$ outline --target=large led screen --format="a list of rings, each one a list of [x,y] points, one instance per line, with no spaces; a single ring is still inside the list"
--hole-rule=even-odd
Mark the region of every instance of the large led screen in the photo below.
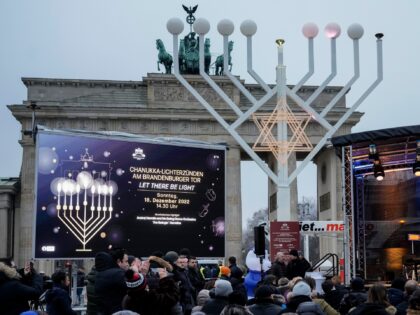
[[[218,146],[174,144],[165,142],[139,140],[72,133],[45,131],[39,131],[37,138],[36,189],[34,242],[34,258],[85,258],[94,257],[96,252],[105,250],[110,246],[126,248],[129,254],[147,256],[158,250],[164,252],[188,247],[194,255],[201,257],[224,257],[225,159],[225,147]]]

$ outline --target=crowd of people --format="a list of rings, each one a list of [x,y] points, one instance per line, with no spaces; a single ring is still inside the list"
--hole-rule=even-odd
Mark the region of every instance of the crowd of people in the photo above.
[[[363,278],[353,278],[348,288],[341,284],[340,277],[335,276],[322,282],[322,294],[317,293],[315,280],[304,275],[311,265],[293,249],[288,255],[279,253],[269,269],[262,273],[255,285],[246,274],[251,274],[244,268],[237,265],[235,257],[229,257],[227,265],[220,263],[217,267],[198,266],[197,260],[188,249],[183,249],[178,252],[170,251],[165,254],[156,252],[146,259],[128,255],[124,249],[116,248],[96,254],[94,266],[85,277],[84,269],[78,271],[78,287],[86,285],[87,299],[87,314],[110,315],[131,315],[135,314],[148,315],[275,315],[279,314],[326,315],[385,315],[420,314],[420,289],[416,281],[399,278],[394,279],[390,288],[386,289],[382,284],[371,284],[367,291]],[[47,288],[41,274],[37,273],[30,262],[23,269],[17,269],[11,261],[0,262],[0,314],[37,314],[60,315],[75,314],[69,294],[69,277],[62,269],[51,275],[51,285]],[[77,291],[79,298],[81,291]]]

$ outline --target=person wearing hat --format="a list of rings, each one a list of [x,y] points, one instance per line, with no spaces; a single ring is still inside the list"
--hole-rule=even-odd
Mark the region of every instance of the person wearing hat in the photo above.
[[[222,311],[225,306],[228,305],[228,298],[229,294],[233,292],[233,290],[230,282],[226,280],[220,279],[215,282],[214,297],[209,300],[203,307],[201,311],[208,315],[219,315]]]
[[[287,304],[287,307],[279,314],[294,313],[309,315],[324,315],[324,313],[321,309],[320,306],[312,301],[311,296],[312,291],[309,285],[305,281],[301,280],[296,282],[292,290],[292,295]]]
[[[277,315],[282,311],[282,307],[278,305],[274,304],[273,295],[275,293],[273,289],[270,285],[262,285],[256,289],[255,296],[255,304],[250,306],[249,309],[254,315],[269,315],[273,314]]]
[[[291,259],[287,265],[286,272],[286,276],[288,279],[292,279],[295,277],[300,277],[304,278],[305,276],[306,271],[311,267],[310,263],[303,257],[300,257],[298,252],[296,249],[292,249],[289,253]]]
[[[179,301],[179,290],[172,276],[168,276],[168,272],[163,268],[157,268],[160,280],[158,288],[152,289],[148,288],[147,278],[140,273],[130,269],[125,273],[127,293],[122,302],[123,309],[133,311],[143,315],[166,315],[173,314],[172,311]]]
[[[221,279],[228,280],[229,282],[231,271],[229,267],[221,265],[223,266],[218,267],[220,268],[219,277]]]

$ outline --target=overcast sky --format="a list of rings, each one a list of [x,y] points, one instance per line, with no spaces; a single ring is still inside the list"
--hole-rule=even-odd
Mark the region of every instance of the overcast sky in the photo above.
[[[384,32],[384,81],[358,109],[366,114],[353,131],[361,131],[420,124],[420,107],[418,101],[420,95],[419,80],[420,63],[419,59],[420,43],[418,15],[420,11],[420,2],[409,0],[393,1],[389,0],[317,1],[310,0],[274,1],[227,0],[195,1],[87,0],[0,0],[0,138],[1,147],[0,162],[0,177],[19,176],[22,149],[18,143],[20,136],[19,125],[5,106],[9,104],[20,104],[26,97],[26,90],[20,77],[128,80],[139,80],[151,72],[157,72],[155,40],[161,38],[169,51],[172,50],[171,36],[166,29],[166,21],[172,17],[186,18],[181,4],[189,6],[199,4],[196,16],[207,18],[210,22],[211,51],[215,54],[222,52],[222,38],[217,32],[216,25],[222,18],[229,18],[235,23],[233,59],[233,73],[239,75],[248,82],[253,82],[246,73],[245,39],[239,31],[239,24],[246,19],[253,19],[259,27],[253,41],[254,68],[265,81],[271,83],[275,82],[276,50],[274,40],[280,37],[286,40],[284,59],[287,66],[287,79],[289,84],[295,84],[307,72],[307,42],[300,30],[306,22],[314,22],[320,27],[320,33],[315,40],[315,74],[307,84],[318,85],[328,76],[330,63],[329,44],[322,31],[328,22],[336,22],[342,26],[342,34],[337,40],[338,75],[331,85],[344,85],[351,76],[353,67],[352,44],[346,33],[347,27],[354,22],[362,24],[366,32],[360,43],[361,76],[348,95],[346,104],[351,105],[376,78],[376,49],[374,33]],[[266,178],[258,168],[247,163],[244,167],[243,179],[244,219],[257,209],[266,206]],[[310,167],[299,179],[305,178],[305,184],[299,183],[300,195],[315,196],[315,167]]]

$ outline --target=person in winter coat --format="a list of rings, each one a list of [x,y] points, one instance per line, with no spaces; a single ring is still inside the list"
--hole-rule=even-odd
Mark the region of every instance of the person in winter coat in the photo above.
[[[406,315],[420,315],[420,289],[416,289],[412,295],[409,300],[409,304]]]
[[[209,300],[203,307],[201,311],[208,315],[219,315],[224,308],[228,303],[228,298],[229,294],[233,292],[232,286],[229,281],[220,279],[215,282],[214,297]]]
[[[124,274],[125,274],[125,270],[119,267],[118,261],[115,261],[110,254],[103,252],[97,254],[95,258],[96,275],[95,282],[95,293],[98,310],[97,314],[103,315],[112,314],[122,309],[122,300],[126,293],[127,289]],[[128,266],[128,259],[125,253],[121,257],[116,260],[126,260]],[[125,266],[125,264],[120,262],[121,266]]]
[[[301,280],[293,286],[292,293],[292,297],[288,300],[287,307],[279,314],[295,313],[305,315],[325,315],[323,311],[321,310],[320,306],[312,301],[311,296],[312,290],[308,284]]]
[[[77,313],[71,309],[71,299],[69,295],[68,287],[70,283],[69,278],[64,271],[56,271],[52,276],[53,288],[48,290],[45,295],[46,307],[47,313],[50,315],[76,315]]]
[[[339,310],[340,314],[344,315],[348,313],[350,309],[354,308],[363,303],[367,301],[367,294],[364,288],[364,280],[358,277],[356,277],[351,280],[350,285],[350,292],[344,295],[342,301],[341,299]]]
[[[255,304],[250,306],[249,311],[254,315],[276,315],[280,313],[282,309],[282,307],[278,305],[274,304],[273,296],[274,292],[273,288],[268,285],[262,285],[256,289],[255,296]]]
[[[187,272],[188,264],[188,258],[185,256],[179,256],[175,262],[173,266],[173,271],[174,279],[180,289],[180,303],[185,314],[187,315],[191,314],[191,310],[195,305],[193,295],[195,291],[192,285],[188,276],[188,270]]]
[[[303,257],[299,257],[297,250],[291,250],[290,253],[291,259],[287,265],[286,272],[286,276],[288,279],[292,279],[296,277],[304,277],[306,272],[311,266],[309,262]]]
[[[134,311],[143,315],[169,315],[173,314],[173,308],[179,301],[180,296],[178,288],[174,281],[172,276],[168,276],[168,272],[162,268],[158,268],[158,272],[160,278],[158,287],[154,289],[147,288],[147,280],[142,274],[130,269],[125,272],[127,289],[127,294],[124,298],[122,304],[123,309]]]
[[[344,289],[335,289],[332,281],[330,280],[325,280],[322,284],[322,290],[324,291],[324,295],[323,297],[326,302],[337,311],[339,310],[340,302],[345,294],[349,292],[342,290]]]
[[[281,252],[280,252],[276,254],[275,260],[271,267],[271,272],[277,279],[278,280],[283,277],[286,277],[287,266],[286,261],[286,256]]]
[[[332,307],[329,303],[325,301],[325,299],[318,297],[318,293],[315,291],[316,285],[316,283],[314,279],[310,277],[305,277],[304,281],[310,286],[312,293],[311,297],[313,298],[313,302],[319,305],[322,311],[327,315],[340,315],[340,313]]]
[[[34,273],[34,274],[30,276],[32,280],[32,287],[21,283],[21,276],[17,273],[16,269],[9,266],[2,262],[0,262],[0,313],[4,315],[9,315],[19,314],[22,312],[29,310],[29,300],[37,300],[41,293],[42,284],[42,280],[40,276]]]
[[[395,315],[396,311],[396,308],[390,304],[387,298],[387,294],[386,290],[384,286],[380,284],[375,284],[368,290],[368,295],[367,302],[360,304],[355,308],[348,313],[350,315]]]
[[[89,315],[96,315],[99,310],[97,304],[98,304],[97,297],[95,293],[95,281],[97,272],[95,266],[93,266],[91,270],[86,277],[87,285],[86,283],[87,305],[87,310],[86,314]],[[100,258],[102,254],[108,254],[101,252],[96,255],[95,260],[95,265],[99,265],[100,261],[104,261]]]
[[[418,285],[417,281],[413,280],[408,280],[405,284],[404,288],[405,290],[404,295],[404,299],[401,303],[396,306],[397,310],[397,311],[396,315],[405,315],[407,311],[409,304],[409,300],[414,292],[418,289]]]
[[[388,299],[391,305],[396,306],[402,302],[403,302],[404,298],[404,286],[406,281],[402,278],[396,278],[392,281],[391,288],[389,288],[387,293]]]

